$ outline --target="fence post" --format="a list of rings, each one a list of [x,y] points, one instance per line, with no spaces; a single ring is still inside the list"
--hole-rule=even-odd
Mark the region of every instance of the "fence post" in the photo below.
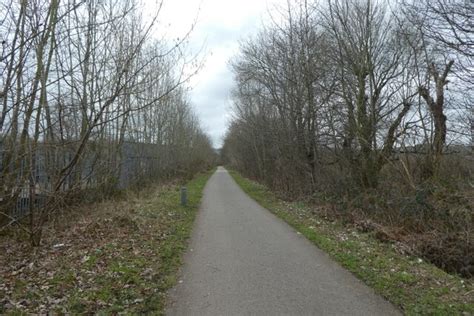
[[[181,186],[181,204],[182,206],[186,206],[187,204],[187,189],[184,185],[182,188]]]

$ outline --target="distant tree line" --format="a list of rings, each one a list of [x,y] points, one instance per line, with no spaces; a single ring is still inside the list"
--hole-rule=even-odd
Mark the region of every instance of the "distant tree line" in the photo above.
[[[39,196],[47,201],[40,206],[34,203],[29,204],[29,223],[21,226],[30,234],[33,245],[39,244],[43,224],[52,213],[63,205],[65,198],[89,188],[106,192],[115,188],[121,164],[122,145],[127,142],[157,145],[154,158],[160,158],[156,173],[143,175],[147,177],[159,176],[163,178],[189,175],[210,166],[214,154],[209,137],[204,133],[188,101],[185,84],[198,68],[196,60],[185,55],[186,37],[173,42],[158,38],[155,32],[163,3],[159,3],[157,11],[150,18],[137,1],[77,1],[71,0],[2,1],[0,13],[1,46],[0,51],[0,151],[0,222],[13,223],[10,213],[19,199],[26,196],[32,202]],[[47,175],[47,183],[38,183],[38,168]]]
[[[417,209],[425,207],[431,215],[440,204],[431,200],[440,186],[460,196],[462,208],[468,213],[456,218],[457,223],[467,220],[470,224],[453,228],[472,232],[473,183],[474,165],[469,147],[474,145],[474,82],[473,78],[474,44],[474,5],[472,1],[456,0],[387,1],[381,0],[328,0],[324,1],[298,0],[283,8],[278,8],[270,12],[271,20],[257,35],[244,41],[232,64],[236,85],[233,93],[234,115],[222,149],[222,157],[227,164],[249,176],[259,180],[290,198],[328,196],[341,200],[376,190],[389,201],[397,201],[391,206],[382,207],[379,217],[392,220],[395,213],[402,219],[409,213],[424,221]],[[410,212],[401,214],[404,206],[399,203],[412,196],[416,207],[409,206]],[[445,203],[442,210],[456,208],[457,202]],[[472,246],[472,237],[466,237]]]

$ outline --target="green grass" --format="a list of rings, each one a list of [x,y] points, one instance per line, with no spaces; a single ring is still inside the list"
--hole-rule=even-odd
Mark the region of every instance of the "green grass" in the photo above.
[[[7,264],[15,265],[19,262],[41,262],[44,266],[35,264],[12,277],[7,274],[0,276],[8,281],[3,293],[9,300],[10,307],[0,306],[0,313],[14,315],[53,313],[51,314],[97,314],[102,315],[119,314],[163,314],[166,302],[166,291],[176,284],[178,270],[182,263],[182,255],[186,248],[201,199],[203,189],[212,172],[206,172],[197,176],[186,184],[188,191],[188,206],[180,206],[180,186],[176,184],[150,187],[137,192],[127,192],[121,200],[111,200],[93,205],[88,215],[72,220],[66,228],[49,232],[41,249],[37,250],[38,254],[29,254],[19,260],[13,260]],[[52,246],[58,243],[58,233],[64,246],[59,249]]]
[[[164,276],[164,281],[160,289],[166,290],[172,287],[176,282],[177,272],[182,263],[182,255],[187,247],[187,241],[190,236],[197,211],[199,207],[202,196],[202,192],[207,181],[214,171],[199,176],[186,184],[188,197],[187,206],[176,205],[180,194],[179,188],[167,196],[168,209],[172,209],[176,210],[175,217],[175,225],[170,226],[170,232],[169,236],[162,245],[160,256],[162,263],[161,269]]]
[[[301,202],[285,202],[264,186],[243,177],[235,171],[230,171],[234,179],[245,192],[259,203],[292,226],[321,249],[328,253],[331,257],[380,294],[397,306],[407,315],[469,315],[474,314],[474,286],[471,280],[466,280],[454,275],[449,274],[418,258],[402,255],[396,251],[394,244],[380,242],[369,233],[362,233],[352,228],[343,226],[341,223],[324,218],[311,211],[314,207]]]

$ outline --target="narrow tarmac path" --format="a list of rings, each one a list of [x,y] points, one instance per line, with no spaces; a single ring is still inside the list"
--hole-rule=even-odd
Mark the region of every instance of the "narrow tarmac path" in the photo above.
[[[400,315],[399,311],[348,272],[331,260],[328,255],[321,251],[292,228],[255,202],[242,191],[224,168],[220,167],[206,185],[200,212],[197,217],[192,237],[178,285],[170,291],[167,315]]]

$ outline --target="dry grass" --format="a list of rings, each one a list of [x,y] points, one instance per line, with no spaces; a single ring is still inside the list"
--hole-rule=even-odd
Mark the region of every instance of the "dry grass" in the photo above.
[[[333,258],[380,294],[402,309],[407,315],[470,315],[474,313],[474,281],[449,274],[420,258],[412,254],[412,250],[406,244],[388,239],[384,242],[380,241],[394,232],[370,221],[360,221],[358,225],[348,225],[347,218],[334,216],[334,206],[330,203],[316,205],[302,202],[287,202],[279,198],[264,186],[242,177],[238,173],[230,172],[242,189],[258,202],[294,227],[323,250],[330,254]]]
[[[189,204],[186,208],[179,205],[178,185],[153,186],[139,192],[129,192],[116,199],[78,207],[63,213],[55,221],[47,224],[41,247],[31,248],[23,235],[18,230],[11,230],[0,236],[0,285],[0,314],[36,314],[121,313],[162,313],[165,300],[165,291],[175,283],[175,274],[180,264],[180,256],[186,245],[204,185],[209,174],[199,176],[188,183]]]

